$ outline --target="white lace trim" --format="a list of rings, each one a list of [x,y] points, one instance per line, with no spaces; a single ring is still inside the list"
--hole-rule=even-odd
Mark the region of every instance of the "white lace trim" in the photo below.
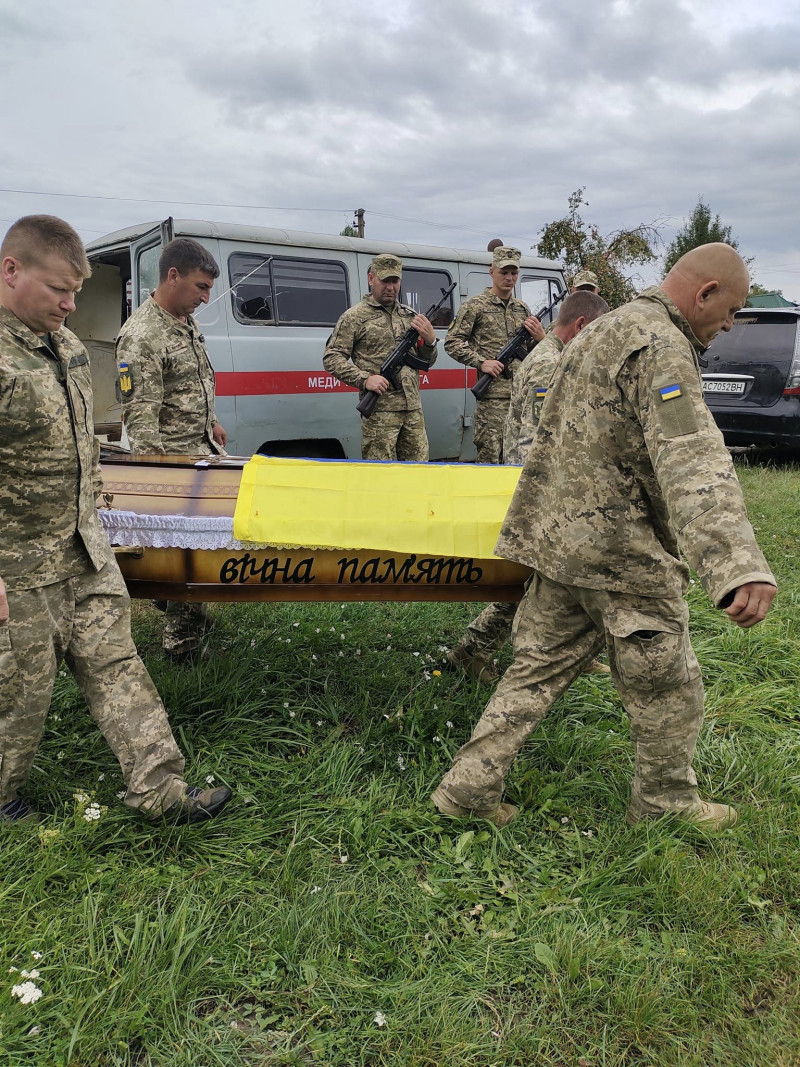
[[[99,516],[112,545],[116,546],[197,549],[211,550],[240,547],[232,537],[233,519],[229,516],[216,517],[212,516],[159,515],[143,514],[112,509],[99,509]]]

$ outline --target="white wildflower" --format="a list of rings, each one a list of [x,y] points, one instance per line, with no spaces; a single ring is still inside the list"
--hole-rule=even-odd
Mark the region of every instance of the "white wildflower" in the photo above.
[[[313,895],[321,891],[321,887],[317,885],[314,885],[310,891],[310,894]]]
[[[98,777],[98,782],[100,782],[104,781],[105,777],[105,773],[101,773]]]
[[[296,712],[294,711],[290,711],[289,713],[289,717],[292,718],[292,719],[296,717]]]
[[[316,628],[315,629],[315,633],[320,633],[321,631],[322,630],[318,627]]]
[[[561,820],[562,825],[568,824],[569,822],[569,817],[565,816],[562,816],[560,822]]]
[[[317,721],[316,719],[316,724],[319,728],[320,727],[323,725],[323,720],[318,719]]]
[[[256,639],[252,638],[250,642],[250,648],[253,649],[256,647]]]
[[[312,654],[312,661],[317,661],[318,659],[317,655],[316,654]]]
[[[433,705],[433,710],[438,710],[438,705],[436,704]]]
[[[346,852],[339,855],[339,860],[340,864],[345,864],[349,861],[349,856]]]
[[[32,981],[26,981],[20,984],[12,986],[11,995],[18,997],[22,1004],[31,1004],[36,1002],[42,995],[42,990]]]
[[[127,795],[126,790],[123,789],[116,794],[117,799],[124,800],[126,796]]]
[[[449,730],[453,728],[453,722],[449,720],[446,721],[446,726]]]
[[[300,625],[299,621],[292,624],[294,628],[298,628]]]
[[[329,632],[335,632],[335,627],[331,626]]]
[[[582,835],[588,838],[593,838],[594,836],[594,831],[590,829],[590,830],[581,831]]]
[[[57,760],[63,760],[65,754],[66,753],[62,750],[58,752],[56,756]]]
[[[397,760],[397,764],[400,771],[404,771],[406,768],[406,764],[402,755],[398,755]]]
[[[284,702],[283,707],[287,709],[289,708],[289,702]]]
[[[441,739],[440,738],[438,735],[434,735],[433,738],[433,742],[436,743],[440,742]]]
[[[338,654],[339,657],[343,657],[344,656],[344,652],[340,650]]]
[[[208,775],[205,779],[205,783],[209,786],[211,786],[215,784],[215,777],[212,775]]]
[[[377,1011],[374,1017],[374,1022],[380,1029],[386,1025],[386,1018],[381,1011]]]
[[[8,969],[8,973],[14,973],[18,971],[18,968],[12,965]]]
[[[37,961],[42,959],[44,955],[40,952],[33,950],[31,952],[32,957]]]
[[[89,798],[86,794],[82,793],[74,793],[73,797],[78,804],[86,804],[89,802]]]
[[[28,1036],[34,1036],[39,1034],[41,1029],[39,1025],[30,1028],[28,1032]]]
[[[415,657],[419,657],[420,653],[419,651],[415,651],[411,654]]]
[[[21,978],[37,979],[40,977],[40,973],[37,969],[33,969],[29,971],[23,969],[19,972]]]
[[[357,648],[355,653],[358,657],[359,656],[362,654],[360,648]]]

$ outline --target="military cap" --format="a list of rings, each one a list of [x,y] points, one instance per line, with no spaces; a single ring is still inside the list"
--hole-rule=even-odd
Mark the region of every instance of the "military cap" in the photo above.
[[[598,276],[593,272],[589,270],[582,270],[577,272],[573,280],[572,285],[576,288],[588,286],[599,288]]]
[[[368,269],[371,274],[375,275],[381,282],[390,277],[400,277],[402,272],[402,262],[397,256],[390,254],[381,254],[373,257]]]
[[[501,246],[494,249],[493,256],[492,266],[497,269],[501,269],[510,266],[518,269],[520,265],[521,253],[518,249],[508,246]]]

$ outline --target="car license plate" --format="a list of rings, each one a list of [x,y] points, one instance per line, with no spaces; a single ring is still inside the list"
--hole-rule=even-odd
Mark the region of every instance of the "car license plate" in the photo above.
[[[746,387],[746,382],[732,380],[728,381],[722,380],[707,380],[703,382],[703,389],[704,393],[726,394],[733,395],[743,395]]]

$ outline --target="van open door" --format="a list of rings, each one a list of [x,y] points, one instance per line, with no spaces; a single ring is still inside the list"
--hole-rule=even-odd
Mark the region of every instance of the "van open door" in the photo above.
[[[132,304],[131,311],[137,309],[158,286],[158,263],[162,250],[174,237],[173,217],[169,217],[160,224],[131,242],[130,247],[132,287]]]

